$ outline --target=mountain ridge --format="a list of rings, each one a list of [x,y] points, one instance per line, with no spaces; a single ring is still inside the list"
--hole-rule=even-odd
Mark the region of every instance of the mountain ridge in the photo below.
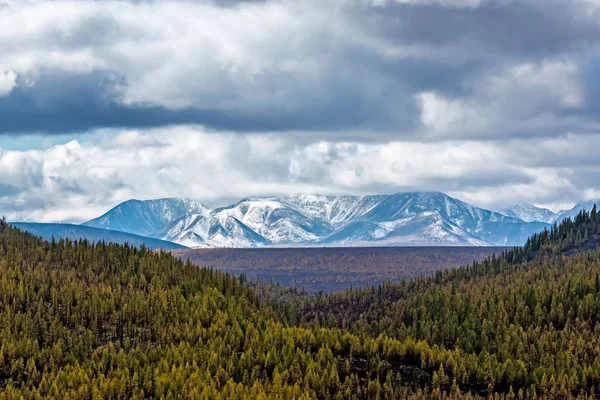
[[[548,227],[548,223],[523,221],[519,218],[476,207],[440,192],[400,192],[402,193],[355,196],[294,195],[277,197],[246,197],[236,203],[211,210],[198,201],[173,198],[142,201],[132,200],[120,204],[99,217],[84,223],[88,226],[117,228],[126,232],[141,234],[195,248],[210,247],[280,247],[351,246],[363,245],[370,246],[510,246],[523,244],[527,237]]]

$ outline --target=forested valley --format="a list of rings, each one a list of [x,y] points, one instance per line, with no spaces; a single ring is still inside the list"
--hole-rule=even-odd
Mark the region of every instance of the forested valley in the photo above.
[[[167,253],[127,246],[64,240],[46,242],[0,221],[0,399],[181,399],[322,399],[597,398],[600,380],[600,216],[595,207],[530,238],[524,247],[515,248],[464,268],[436,272],[434,276],[367,288],[314,296],[287,287],[250,285],[246,279],[183,262]]]

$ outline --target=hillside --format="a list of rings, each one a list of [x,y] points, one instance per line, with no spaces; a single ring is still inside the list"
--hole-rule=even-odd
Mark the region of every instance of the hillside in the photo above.
[[[384,284],[375,289],[361,289],[321,296],[315,301],[308,301],[301,295],[263,287],[264,295],[287,299],[286,307],[295,310],[295,323],[305,327],[343,327],[356,334],[361,332],[374,337],[382,336],[437,345],[442,353],[449,351],[453,354],[438,371],[432,371],[433,365],[421,360],[420,368],[430,376],[433,385],[447,383],[454,379],[479,393],[520,391],[541,393],[551,398],[562,398],[582,392],[589,392],[600,383],[600,263],[600,217],[594,205],[590,213],[582,211],[574,218],[530,238],[526,244],[465,268],[437,272],[435,276],[396,284]],[[433,361],[438,357],[435,350],[431,355]]]
[[[123,244],[127,243],[133,246],[139,246],[144,245],[152,249],[160,249],[169,250],[184,249],[187,247],[178,244],[158,239],[146,237],[128,233],[104,229],[100,229],[84,226],[69,224],[35,223],[19,222],[13,222],[12,225],[29,232],[46,240],[50,240],[54,237],[56,240],[63,238],[73,240],[86,239],[92,242],[97,242],[102,241]]]
[[[140,399],[145,398],[217,398],[416,399],[475,398],[496,393],[496,398],[569,398],[593,395],[600,384],[600,250],[586,251],[585,247],[600,234],[600,220],[595,208],[529,239],[527,244],[462,269],[440,272],[433,277],[315,297],[279,287],[248,287],[243,276],[239,278],[181,262],[168,254],[117,245],[42,241],[0,221],[0,398]]]

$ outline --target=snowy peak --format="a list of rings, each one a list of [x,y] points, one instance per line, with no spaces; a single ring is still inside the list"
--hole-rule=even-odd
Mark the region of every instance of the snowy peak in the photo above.
[[[185,215],[192,213],[199,213],[209,211],[202,203],[192,200],[176,198],[164,198],[166,199],[147,200],[143,201],[139,200],[130,200],[118,205],[103,215],[97,218],[84,223],[83,225],[98,228],[126,232],[141,235],[148,235],[155,231],[160,229],[170,222]]]
[[[212,210],[205,207],[199,202],[179,199],[163,199],[143,202],[134,200],[123,203],[97,219],[89,221],[86,225],[135,233],[170,241],[191,247],[319,246],[340,246],[373,245],[380,246],[403,245],[516,245],[523,243],[528,236],[545,228],[547,224],[539,222],[525,222],[517,216],[507,215],[478,208],[439,192],[411,192],[386,195],[344,196],[299,195],[263,198],[246,198],[233,205]]]
[[[582,210],[591,211],[595,204],[600,206],[600,200],[594,200],[588,201],[578,203],[572,208],[568,210],[562,210],[557,213],[551,222],[557,222],[559,223],[566,218],[573,218],[577,216]]]
[[[518,218],[526,222],[542,222],[551,223],[555,220],[556,214],[550,210],[545,208],[541,208],[531,204],[520,204],[507,209],[501,210],[500,213],[507,216],[511,217]]]
[[[393,195],[387,196],[379,201],[377,205],[366,214],[365,218],[372,220],[383,220],[390,221],[399,219],[408,216],[426,213],[435,213],[441,217],[448,218],[463,218],[467,216],[473,216],[475,208],[458,200],[441,193],[424,193],[419,192],[415,193],[398,193]]]

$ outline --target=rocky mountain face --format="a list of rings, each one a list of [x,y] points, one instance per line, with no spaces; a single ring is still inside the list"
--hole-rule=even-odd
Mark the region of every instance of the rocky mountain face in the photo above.
[[[328,196],[308,195],[262,198],[246,198],[230,206],[211,210],[194,201],[177,199],[141,201],[133,200],[119,205],[102,216],[86,223],[86,225],[145,235],[191,247],[253,247],[276,246],[420,246],[432,245],[445,246],[467,245],[472,246],[509,246],[522,244],[531,234],[542,230],[549,225],[545,222],[531,221],[475,207],[441,193],[415,192],[387,195],[357,196]]]

